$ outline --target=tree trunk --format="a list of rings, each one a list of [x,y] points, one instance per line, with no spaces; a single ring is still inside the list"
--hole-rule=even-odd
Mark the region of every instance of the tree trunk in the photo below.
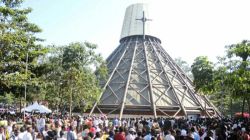
[[[231,97],[230,101],[231,99],[230,104],[230,109],[231,119],[233,116],[233,110],[232,112],[233,108],[233,101]]]
[[[71,119],[72,111],[72,95],[73,93],[72,92],[73,90],[71,86],[70,99],[70,106],[69,115]]]
[[[20,113],[21,115],[22,103],[22,99],[19,91],[20,105],[19,103],[20,107]]]
[[[242,110],[242,118],[244,118],[244,114],[245,102],[245,97],[243,97],[243,101]]]
[[[247,99],[248,108],[248,112],[250,115],[250,98]]]
[[[63,110],[64,107],[62,101],[63,100],[61,96],[60,98],[59,105],[59,109],[62,115],[64,111]]]

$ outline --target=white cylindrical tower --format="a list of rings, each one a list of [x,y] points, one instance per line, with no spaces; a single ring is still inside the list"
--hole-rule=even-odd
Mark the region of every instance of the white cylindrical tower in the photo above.
[[[148,9],[148,4],[142,3],[136,3],[138,4],[133,4],[128,7],[127,7],[123,22],[123,25],[121,33],[121,38],[119,39],[122,39],[129,36],[139,35],[143,35],[143,27],[145,30],[145,35],[154,36],[151,32],[150,23],[151,21],[144,21],[145,23],[145,29],[143,26],[143,11],[144,13],[144,18],[147,20],[150,18]]]

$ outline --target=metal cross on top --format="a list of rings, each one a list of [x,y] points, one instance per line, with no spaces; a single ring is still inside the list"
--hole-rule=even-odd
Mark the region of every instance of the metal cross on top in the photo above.
[[[147,19],[145,16],[145,12],[143,10],[143,17],[140,19],[135,19],[137,20],[141,20],[143,23],[143,40],[145,40],[145,22],[148,21],[152,21],[152,19]]]

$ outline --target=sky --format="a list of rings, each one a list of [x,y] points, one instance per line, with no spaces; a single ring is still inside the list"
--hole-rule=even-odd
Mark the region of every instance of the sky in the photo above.
[[[43,32],[36,36],[45,39],[44,45],[66,45],[72,42],[82,42],[87,41],[98,45],[97,53],[101,53],[104,58],[107,58],[119,44],[120,36],[126,7],[135,3],[149,3],[150,17],[149,18],[153,20],[151,24],[161,41],[164,49],[169,53],[172,58],[180,57],[191,65],[196,57],[201,56],[208,56],[210,61],[216,62],[216,57],[225,55],[225,46],[238,43],[246,39],[250,40],[250,0],[26,0],[22,7],[30,7],[34,10],[29,15],[29,20],[42,28]]]

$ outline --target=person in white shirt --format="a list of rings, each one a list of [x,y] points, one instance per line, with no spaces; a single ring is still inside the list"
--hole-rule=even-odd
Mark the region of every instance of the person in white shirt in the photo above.
[[[6,140],[6,137],[4,133],[4,129],[1,125],[0,130],[0,140]]]
[[[76,131],[75,133],[76,128],[72,126],[70,126],[70,130],[67,134],[67,140],[77,140],[77,136]]]
[[[148,123],[148,125],[151,129],[153,125],[153,120],[151,118],[147,121]]]
[[[175,120],[173,119],[170,120],[171,124],[172,129],[173,128],[175,123]]]
[[[150,133],[145,136],[144,137],[145,140],[151,140],[152,136]]]
[[[18,140],[18,136],[19,132],[18,129],[14,129],[16,130],[13,130],[13,134],[11,135],[10,140]]]
[[[9,121],[8,120],[7,130],[10,136],[12,133],[12,123]]]
[[[115,118],[113,121],[113,123],[114,127],[115,127],[119,126],[119,122],[118,118]]]
[[[129,130],[129,134],[126,136],[126,140],[134,140],[136,136],[136,134],[135,136],[136,132],[134,128],[130,128]]]
[[[40,132],[40,117],[38,116],[35,120],[36,126],[38,131]]]
[[[46,117],[42,116],[39,121],[39,125],[40,129],[39,132],[41,132],[45,129],[46,121],[45,123],[45,118]]]
[[[18,140],[25,140],[23,138],[26,132],[25,131],[24,127],[21,127],[20,129],[20,133],[18,135]]]
[[[104,123],[106,128],[108,127],[109,121],[108,119],[105,119]]]
[[[181,132],[181,136],[187,136],[187,131],[184,129],[182,129]]]
[[[93,124],[96,128],[99,124],[99,118],[95,117],[97,118],[94,118]]]
[[[103,118],[99,118],[99,120],[98,125],[102,125],[103,127],[104,120],[103,122]]]
[[[174,135],[173,137],[174,131],[169,132],[171,131],[167,131],[167,134],[164,138],[164,140],[175,140],[175,139]]]
[[[23,140],[33,140],[32,133],[31,135],[32,131],[32,129],[33,128],[29,127],[28,126],[27,131],[23,136]]]
[[[48,135],[48,133],[47,133],[49,129],[47,124],[46,126],[45,124],[45,129],[43,130],[41,134],[44,136],[42,137],[47,137]]]
[[[196,127],[191,127],[191,133],[194,137],[194,140],[200,140],[201,139],[198,133],[195,128]]]
[[[123,119],[122,122],[122,126],[127,127],[127,123],[126,119]]]

